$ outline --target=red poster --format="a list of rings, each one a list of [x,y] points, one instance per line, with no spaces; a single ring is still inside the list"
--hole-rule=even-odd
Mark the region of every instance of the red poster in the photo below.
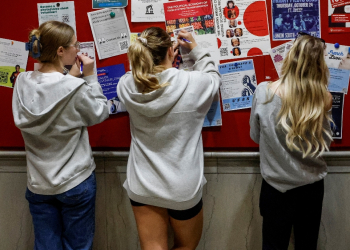
[[[332,7],[333,8],[334,8],[347,5],[350,4],[350,0],[330,0]]]

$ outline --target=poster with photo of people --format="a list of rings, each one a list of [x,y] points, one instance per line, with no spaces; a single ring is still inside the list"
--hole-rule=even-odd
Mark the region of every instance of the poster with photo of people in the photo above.
[[[317,37],[321,37],[320,18],[320,5],[319,0],[272,0],[272,34],[273,40],[293,40],[300,31],[308,33],[313,36]]]
[[[265,1],[242,0],[213,0],[213,4],[216,29],[216,34],[218,38],[218,42],[220,57],[221,60],[231,59],[239,57],[266,55],[271,48],[267,18],[266,3]]]

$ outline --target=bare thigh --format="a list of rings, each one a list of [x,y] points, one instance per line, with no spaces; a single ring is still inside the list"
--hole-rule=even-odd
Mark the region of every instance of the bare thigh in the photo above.
[[[148,205],[142,206],[132,206],[136,222],[140,240],[142,250],[168,250],[168,229],[169,217],[167,209]]]
[[[190,219],[186,220],[177,220],[171,217],[170,218],[170,223],[174,231],[174,246],[172,250],[195,250],[199,243],[202,234],[203,224],[203,207],[200,212],[194,217]]]

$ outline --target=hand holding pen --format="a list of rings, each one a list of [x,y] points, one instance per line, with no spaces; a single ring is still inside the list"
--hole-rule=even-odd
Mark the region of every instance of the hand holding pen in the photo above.
[[[178,34],[177,40],[180,45],[191,50],[197,46],[197,44],[191,33],[186,31],[187,30],[181,30]]]

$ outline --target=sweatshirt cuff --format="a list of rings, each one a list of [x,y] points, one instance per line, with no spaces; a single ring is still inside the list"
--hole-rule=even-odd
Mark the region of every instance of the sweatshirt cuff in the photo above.
[[[97,82],[97,75],[93,74],[95,75],[86,76],[82,78],[89,84],[96,82]]]
[[[207,55],[211,55],[208,52],[208,50],[197,45],[194,49],[193,48],[189,54],[189,57],[195,61],[197,61],[203,57],[203,56],[207,54]]]

